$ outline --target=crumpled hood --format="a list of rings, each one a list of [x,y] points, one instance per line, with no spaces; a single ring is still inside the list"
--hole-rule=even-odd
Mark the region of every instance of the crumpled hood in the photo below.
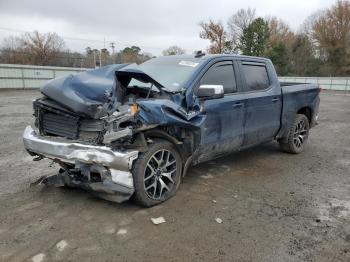
[[[99,118],[107,113],[114,104],[116,97],[114,94],[115,90],[115,72],[120,69],[126,66],[128,64],[115,64],[102,67],[98,69],[86,71],[75,75],[71,75],[51,80],[41,88],[41,92],[46,96],[74,112],[78,114],[82,114],[95,119]]]

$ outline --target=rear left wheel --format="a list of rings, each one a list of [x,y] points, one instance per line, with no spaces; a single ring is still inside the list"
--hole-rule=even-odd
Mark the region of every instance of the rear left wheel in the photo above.
[[[297,114],[292,125],[289,130],[288,137],[284,138],[279,141],[281,147],[283,151],[290,153],[297,154],[302,152],[306,143],[307,143],[308,138],[309,134],[309,122],[308,118],[304,115],[300,114]]]
[[[134,162],[133,169],[133,176],[135,189],[134,198],[139,204],[147,207],[155,205],[165,201],[172,197],[176,192],[181,180],[182,165],[182,161],[180,156],[174,145],[167,141],[158,139],[160,140],[154,140],[154,143],[150,144],[147,152],[142,153],[138,159]]]

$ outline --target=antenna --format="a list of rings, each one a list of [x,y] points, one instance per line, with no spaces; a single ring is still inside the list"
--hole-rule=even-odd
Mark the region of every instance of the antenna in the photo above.
[[[195,58],[198,58],[204,56],[205,54],[206,53],[202,52],[202,50],[199,50],[194,52],[195,56]]]

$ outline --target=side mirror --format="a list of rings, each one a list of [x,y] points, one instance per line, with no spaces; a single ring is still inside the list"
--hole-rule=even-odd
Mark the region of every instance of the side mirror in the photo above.
[[[200,85],[200,86],[197,92],[197,96],[200,98],[205,98],[209,99],[220,98],[224,96],[224,90],[223,85]]]

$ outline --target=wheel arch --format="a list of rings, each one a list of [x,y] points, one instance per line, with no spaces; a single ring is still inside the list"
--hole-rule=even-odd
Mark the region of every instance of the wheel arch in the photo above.
[[[311,123],[312,119],[312,111],[311,107],[307,106],[305,107],[303,107],[299,109],[296,113],[298,114],[302,114],[306,116],[309,122],[309,124]]]
[[[176,127],[177,132],[177,136],[171,134],[163,129],[159,128],[152,129],[144,132],[145,137],[150,139],[155,138],[159,138],[168,141],[174,145],[180,154],[183,162],[183,169],[182,176],[185,176],[188,168],[192,163],[195,146],[195,138],[194,131],[184,128]],[[171,128],[170,126],[166,128]]]
[[[170,142],[176,146],[177,146],[183,143],[175,137],[169,134],[165,131],[160,129],[155,128],[144,132],[144,134],[146,137],[147,138],[160,138],[166,140]]]

